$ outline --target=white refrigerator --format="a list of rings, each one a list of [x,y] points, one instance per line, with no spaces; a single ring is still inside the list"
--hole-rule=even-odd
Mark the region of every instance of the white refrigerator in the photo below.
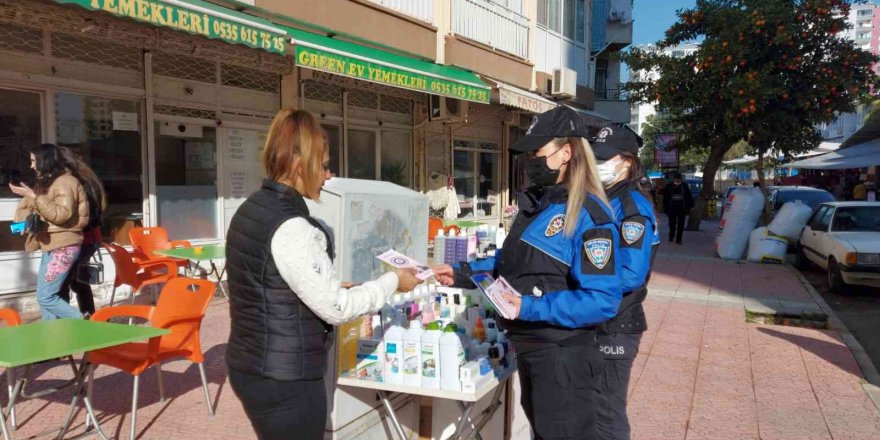
[[[336,257],[334,264],[340,280],[360,283],[376,278],[386,270],[376,256],[392,248],[419,261],[427,262],[428,200],[423,194],[388,182],[340,178],[333,178],[324,185],[319,202],[307,201],[311,215],[325,225],[334,242]],[[393,435],[393,429],[385,419],[386,415],[374,391],[335,386],[339,370],[340,346],[345,345],[341,338],[351,337],[349,330],[356,325],[341,325],[337,330],[326,380],[328,391],[328,420],[325,437],[332,439],[386,439]],[[394,402],[401,424],[408,430],[418,433],[419,415],[419,401],[406,395],[398,395]]]

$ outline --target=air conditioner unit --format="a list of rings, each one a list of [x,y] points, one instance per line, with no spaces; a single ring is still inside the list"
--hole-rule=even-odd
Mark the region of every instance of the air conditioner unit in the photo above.
[[[467,118],[468,108],[468,102],[462,100],[434,95],[430,95],[429,120],[433,121],[454,120],[463,120]]]
[[[553,75],[551,91],[551,95],[557,97],[564,97],[569,98],[576,95],[577,72],[568,68],[558,68],[553,70]]]

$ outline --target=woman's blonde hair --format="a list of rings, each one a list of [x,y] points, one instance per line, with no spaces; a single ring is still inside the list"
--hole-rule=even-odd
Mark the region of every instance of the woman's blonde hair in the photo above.
[[[568,143],[571,148],[571,158],[567,165],[564,175],[564,182],[568,189],[568,195],[566,209],[566,217],[563,231],[566,236],[572,237],[577,228],[580,210],[589,194],[598,198],[607,206],[608,202],[603,185],[599,177],[595,155],[586,139],[579,137],[570,137],[566,138],[556,138],[551,142],[561,149]]]
[[[324,179],[323,158],[327,147],[323,129],[317,119],[308,111],[283,108],[277,112],[270,127],[262,156],[263,165],[269,178],[293,186],[303,196],[314,200],[318,200]]]

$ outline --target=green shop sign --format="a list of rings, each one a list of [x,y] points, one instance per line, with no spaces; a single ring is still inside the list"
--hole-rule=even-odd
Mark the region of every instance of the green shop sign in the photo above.
[[[299,66],[377,83],[448,97],[482,103],[489,103],[490,92],[488,88],[474,86],[433,76],[427,74],[376,63],[297,44],[296,49],[296,61]]]
[[[197,0],[176,0],[172,2],[166,2],[154,0],[55,0],[59,3],[75,4],[87,9],[104,11],[120,17],[127,17],[154,25],[173,29],[275,53],[284,54],[286,37],[282,30],[273,30],[271,24],[255,17],[251,17],[226,8]]]

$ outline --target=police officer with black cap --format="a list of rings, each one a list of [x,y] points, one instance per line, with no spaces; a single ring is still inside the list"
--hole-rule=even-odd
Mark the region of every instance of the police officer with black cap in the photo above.
[[[647,325],[642,304],[647,293],[646,285],[649,277],[654,256],[660,240],[653,204],[649,195],[645,193],[639,183],[641,176],[640,164],[637,155],[641,140],[630,128],[619,125],[612,125],[601,129],[591,142],[596,157],[599,162],[598,170],[616,216],[622,240],[619,253],[622,269],[619,275],[622,285],[623,297],[617,316],[603,324],[599,337],[599,350],[607,361],[599,399],[597,428],[598,438],[605,440],[629,440],[630,428],[626,411],[626,401],[631,369],[638,349],[642,333],[647,329]]]
[[[517,310],[516,320],[499,319],[516,351],[522,391],[521,403],[537,439],[596,439],[597,402],[604,361],[597,347],[598,326],[616,314],[621,297],[619,245],[620,235],[601,183],[592,149],[581,135],[587,128],[583,118],[571,108],[561,106],[535,117],[525,137],[510,148],[514,154],[527,154],[525,169],[530,184],[527,192],[518,195],[519,212],[500,251],[494,258],[456,265],[435,267],[435,277],[446,285],[470,286],[469,275],[478,272],[489,272],[505,278],[523,297],[504,296]]]

